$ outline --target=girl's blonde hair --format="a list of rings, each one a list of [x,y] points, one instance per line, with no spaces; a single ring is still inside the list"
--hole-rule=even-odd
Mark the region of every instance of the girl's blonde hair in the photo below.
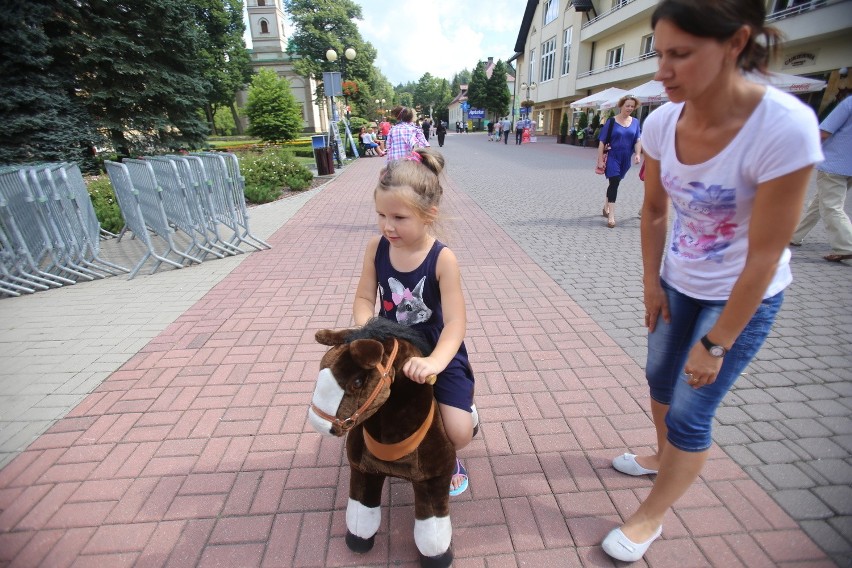
[[[440,181],[440,175],[444,168],[445,164],[443,156],[438,152],[429,148],[417,148],[408,157],[391,161],[381,171],[375,193],[382,191],[397,191],[403,187],[410,187],[412,192],[400,192],[400,197],[426,222],[434,222],[436,217],[433,207],[437,210],[439,206],[443,191]]]

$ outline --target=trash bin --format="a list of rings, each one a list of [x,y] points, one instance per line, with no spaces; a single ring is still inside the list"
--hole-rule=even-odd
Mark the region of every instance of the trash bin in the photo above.
[[[314,135],[312,138],[312,144],[318,175],[328,175],[334,173],[333,157],[332,148],[327,146],[325,135]]]

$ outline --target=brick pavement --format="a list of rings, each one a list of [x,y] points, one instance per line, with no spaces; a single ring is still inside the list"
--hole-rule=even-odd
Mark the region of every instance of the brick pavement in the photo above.
[[[374,552],[355,558],[343,545],[346,473],[339,440],[325,440],[305,429],[304,414],[322,349],[311,338],[319,327],[347,325],[364,242],[374,231],[370,195],[379,160],[359,160],[312,199],[270,239],[276,248],[249,256],[0,472],[0,565],[395,566],[415,563],[410,489],[399,481],[388,484],[385,515]],[[495,179],[508,161],[471,138],[449,137],[447,156],[467,157],[465,166],[452,166],[446,205],[449,240],[462,262],[470,321],[468,341],[478,378],[477,398],[484,424],[482,434],[463,453],[471,473],[471,491],[452,503],[457,566],[609,565],[597,544],[606,531],[632,510],[651,485],[648,479],[623,478],[608,467],[611,456],[626,447],[641,451],[653,437],[640,365],[541,266],[550,266],[525,252],[511,222],[502,228],[458,186],[476,197],[477,187],[462,184],[473,163],[490,163]],[[821,550],[745,471],[721,451],[715,450],[703,476],[666,520],[664,536],[645,557],[651,566],[832,565]],[[551,148],[499,148],[526,153],[512,168]],[[554,154],[553,175],[566,156]]]

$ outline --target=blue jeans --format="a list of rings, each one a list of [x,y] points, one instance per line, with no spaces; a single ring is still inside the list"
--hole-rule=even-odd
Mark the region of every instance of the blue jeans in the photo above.
[[[756,355],[766,338],[783,301],[783,292],[763,300],[756,312],[725,357],[718,376],[713,383],[696,389],[689,385],[683,371],[690,350],[695,343],[713,327],[726,303],[725,301],[699,300],[680,293],[663,281],[662,285],[667,297],[672,321],[668,325],[660,318],[654,331],[648,335],[648,353],[646,372],[651,398],[658,403],[669,406],[665,420],[668,431],[667,441],[682,451],[695,452],[704,451],[712,445],[712,421],[717,408],[737,378]]]

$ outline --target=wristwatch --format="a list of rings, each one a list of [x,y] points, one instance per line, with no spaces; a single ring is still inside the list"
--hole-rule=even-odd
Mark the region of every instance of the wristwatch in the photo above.
[[[723,358],[726,354],[728,350],[724,347],[720,345],[715,344],[708,339],[707,335],[703,335],[700,340],[702,344],[707,350],[711,356],[718,358]]]

